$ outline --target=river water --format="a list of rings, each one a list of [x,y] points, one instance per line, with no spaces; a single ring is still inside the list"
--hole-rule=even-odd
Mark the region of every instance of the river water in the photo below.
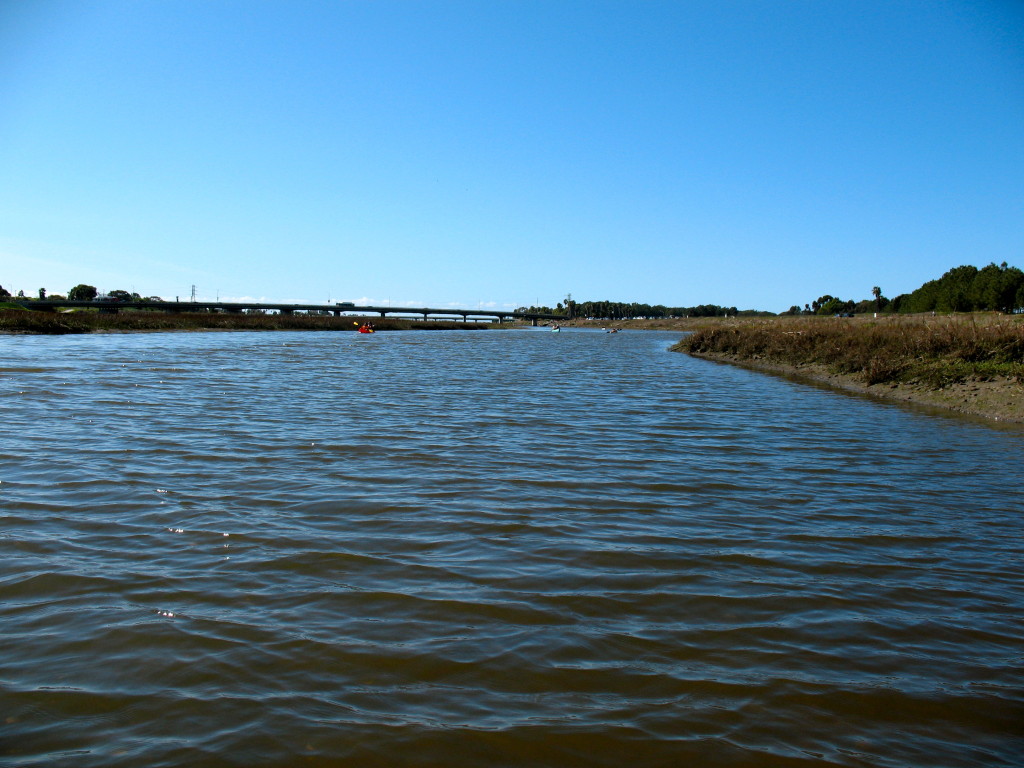
[[[1024,432],[828,391],[668,352],[674,333],[522,330],[502,332],[282,333],[183,333],[0,338],[0,766],[887,766],[1018,766],[1024,762]]]

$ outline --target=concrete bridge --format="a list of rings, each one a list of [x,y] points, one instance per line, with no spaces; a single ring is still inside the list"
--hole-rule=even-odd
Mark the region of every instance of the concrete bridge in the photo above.
[[[405,315],[422,316],[423,320],[459,317],[468,322],[469,317],[502,321],[514,319],[531,320],[535,326],[538,320],[565,320],[567,316],[550,314],[493,310],[359,306],[350,303],[314,304],[201,301],[130,301],[108,300],[77,301],[62,299],[29,300],[13,297],[5,300],[33,310],[55,310],[59,308],[94,308],[106,313],[115,313],[124,309],[143,309],[170,312],[221,312],[240,313],[248,310],[269,311],[289,315],[298,312],[321,314],[327,312],[337,316],[348,313],[359,315]]]

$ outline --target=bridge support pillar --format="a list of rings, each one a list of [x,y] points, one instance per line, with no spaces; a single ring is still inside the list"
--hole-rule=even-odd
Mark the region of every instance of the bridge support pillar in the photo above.
[[[534,317],[532,320],[532,325],[533,327],[537,327],[538,325],[538,318]]]

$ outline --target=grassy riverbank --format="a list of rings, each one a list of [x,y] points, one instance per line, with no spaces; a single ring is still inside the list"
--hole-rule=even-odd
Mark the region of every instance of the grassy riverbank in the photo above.
[[[59,334],[101,332],[218,330],[278,330],[355,331],[362,322],[370,320],[378,331],[399,330],[477,330],[491,327],[490,323],[478,323],[449,320],[425,321],[397,318],[366,318],[349,316],[311,315],[200,313],[123,312],[115,314],[105,314],[97,312],[69,312],[61,313],[0,309],[0,333]]]
[[[1008,421],[1024,421],[1024,323],[1021,318],[987,315],[983,316],[893,317],[880,319],[788,318],[715,324],[698,329],[673,348],[692,355],[780,373],[793,373],[836,386],[891,398],[917,402]]]

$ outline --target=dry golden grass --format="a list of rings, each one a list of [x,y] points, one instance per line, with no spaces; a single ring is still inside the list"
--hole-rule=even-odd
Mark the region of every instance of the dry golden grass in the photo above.
[[[956,382],[1008,377],[1024,383],[1024,324],[1019,317],[985,315],[980,316],[924,317],[888,317],[880,319],[810,318],[779,318],[717,325],[699,329],[678,344],[677,349],[697,355],[726,356],[739,360],[760,361],[790,366],[821,365],[838,374],[854,375],[865,384],[893,382],[917,382],[936,387]]]

